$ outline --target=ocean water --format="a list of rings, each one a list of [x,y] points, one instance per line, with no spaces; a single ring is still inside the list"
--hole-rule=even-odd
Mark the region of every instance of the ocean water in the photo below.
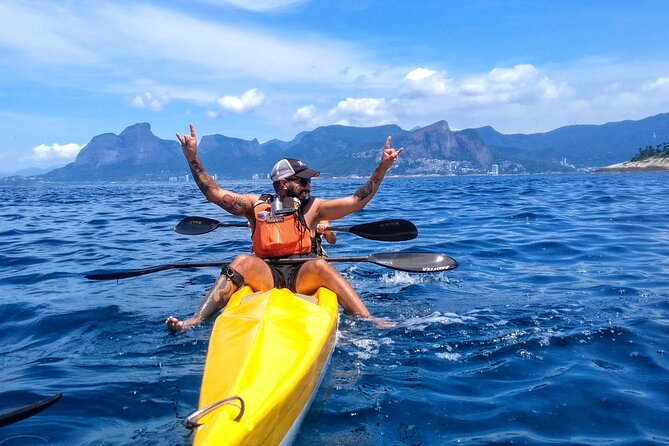
[[[387,178],[377,196],[364,211],[339,222],[348,225],[390,218],[407,218],[417,225],[420,237],[407,243],[373,242],[342,233],[329,255],[342,256],[401,250],[439,251],[458,259],[460,268],[449,272],[423,275],[403,273],[364,263],[336,264],[374,315],[395,321],[395,329],[379,329],[364,320],[341,315],[337,345],[320,390],[295,442],[299,445],[474,445],[495,444],[606,445],[669,444],[669,175],[660,174],[488,177]],[[90,183],[78,184],[0,185],[0,411],[63,391],[63,399],[38,416],[0,429],[0,445],[188,445],[192,439],[180,420],[195,409],[212,321],[186,333],[170,335],[163,325],[167,315],[189,316],[217,274],[216,268],[167,271],[120,281],[88,282],[86,272],[140,268],[179,261],[227,260],[250,249],[246,228],[222,228],[201,237],[174,234],[172,227],[187,214],[229,219],[222,210],[206,202],[192,183]],[[355,190],[363,180],[314,180],[313,195],[332,198]],[[242,192],[266,192],[267,183],[221,181],[222,186]]]

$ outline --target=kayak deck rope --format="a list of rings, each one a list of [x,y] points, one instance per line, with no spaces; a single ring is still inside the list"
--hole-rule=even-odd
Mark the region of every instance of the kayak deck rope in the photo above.
[[[222,406],[229,405],[233,405],[232,402],[238,401],[239,415],[232,421],[238,422],[241,420],[245,411],[245,404],[242,398],[236,395],[215,402],[190,414],[183,423],[187,428],[192,430],[201,425],[199,421],[201,418]]]

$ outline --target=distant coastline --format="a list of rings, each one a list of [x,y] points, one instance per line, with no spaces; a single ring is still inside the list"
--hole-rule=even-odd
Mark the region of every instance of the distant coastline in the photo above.
[[[663,157],[653,157],[638,161],[628,161],[607,166],[593,171],[593,173],[623,173],[646,172],[669,172],[669,158]]]

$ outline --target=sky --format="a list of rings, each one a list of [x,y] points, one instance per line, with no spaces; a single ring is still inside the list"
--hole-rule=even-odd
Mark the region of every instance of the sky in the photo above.
[[[148,0],[144,1],[14,0],[0,3],[0,148],[0,172],[11,173],[22,169],[56,167],[70,162],[95,135],[119,132],[138,122],[149,122],[156,136],[170,140],[194,123],[199,136],[214,134],[264,142],[275,138],[290,141],[300,132],[334,124],[366,127],[393,123],[407,130],[445,120],[453,130],[490,126],[503,133],[537,133],[572,124],[594,124],[642,118],[669,111],[669,2],[664,0],[468,0]]]

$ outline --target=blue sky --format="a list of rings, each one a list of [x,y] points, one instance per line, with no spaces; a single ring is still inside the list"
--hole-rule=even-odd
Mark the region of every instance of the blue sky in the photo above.
[[[95,134],[118,133],[136,122],[149,122],[156,136],[169,140],[194,122],[200,136],[216,133],[246,139],[291,139],[299,132],[330,124],[370,126],[392,123],[408,129],[446,119],[454,130],[489,125],[504,133],[537,133],[572,124],[600,124],[669,112],[669,2],[663,0],[621,1],[464,0],[460,1],[293,0],[51,1],[16,0],[0,3],[0,71],[0,172],[11,172],[28,167],[58,166],[70,161]]]

